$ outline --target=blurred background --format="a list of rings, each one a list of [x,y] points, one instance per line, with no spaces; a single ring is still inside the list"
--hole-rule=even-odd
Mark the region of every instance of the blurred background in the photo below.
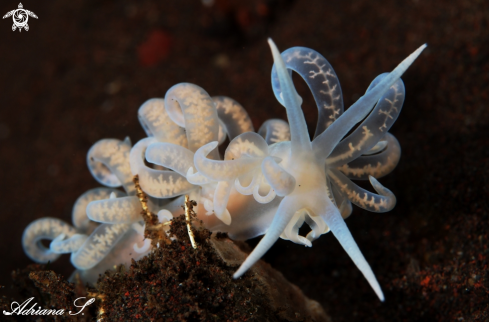
[[[99,186],[88,172],[85,159],[90,145],[103,138],[130,138],[134,144],[145,135],[137,119],[138,107],[149,98],[162,97],[171,86],[180,82],[192,82],[202,87],[211,95],[226,95],[240,102],[247,109],[256,130],[269,118],[286,118],[284,108],[275,100],[270,83],[272,59],[266,40],[270,36],[281,50],[296,46],[312,47],[330,61],[341,82],[346,108],[358,99],[377,75],[389,71],[423,43],[428,43],[428,47],[403,77],[406,88],[406,98],[403,109],[391,131],[398,139],[403,150],[399,166],[380,182],[397,195],[398,202],[395,210],[384,214],[369,213],[356,207],[347,224],[383,288],[386,298],[385,304],[379,301],[363,277],[331,234],[323,236],[309,249],[280,239],[264,259],[302,289],[307,296],[320,302],[335,321],[432,321],[437,320],[480,321],[489,319],[489,129],[489,2],[485,1],[350,1],[239,0],[173,1],[68,1],[52,0],[23,2],[24,7],[37,15],[39,19],[29,18],[29,31],[12,31],[12,18],[0,20],[0,286],[0,294],[22,300],[11,288],[11,271],[31,263],[21,248],[21,233],[32,220],[48,216],[71,222],[71,209],[77,197],[87,190]],[[295,76],[297,89],[304,99],[303,108],[310,131],[314,132],[317,109],[305,83]],[[73,271],[67,255],[50,266],[67,277]],[[0,3],[1,16],[19,6],[11,0]]]

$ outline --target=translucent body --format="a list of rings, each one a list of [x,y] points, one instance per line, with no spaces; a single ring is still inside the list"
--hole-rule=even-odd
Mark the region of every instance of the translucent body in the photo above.
[[[121,141],[113,139],[99,141],[90,150],[87,158],[90,171],[99,182],[110,187],[123,186],[127,193],[104,190],[90,193],[77,204],[73,217],[76,229],[51,219],[27,227],[25,242],[37,245],[23,245],[31,258],[41,261],[63,252],[72,252],[72,262],[82,275],[91,278],[94,271],[108,267],[110,259],[128,261],[127,253],[134,251],[139,257],[152,248],[150,242],[143,239],[144,228],[140,216],[141,207],[135,193],[132,177],[137,174],[142,188],[149,197],[149,208],[163,220],[169,220],[171,215],[180,214],[184,193],[198,202],[197,216],[209,230],[227,232],[234,239],[245,239],[266,234],[234,275],[236,279],[248,270],[280,237],[310,247],[319,236],[331,231],[363,274],[381,300],[383,295],[377,280],[344,222],[352,211],[352,204],[374,212],[390,211],[396,204],[395,195],[376,180],[393,170],[400,158],[400,145],[388,131],[398,116],[404,100],[405,90],[400,77],[426,46],[421,47],[400,64],[393,72],[379,75],[368,88],[366,94],[344,112],[341,88],[335,72],[325,58],[313,50],[302,47],[291,48],[280,54],[271,40],[270,43],[275,63],[272,72],[272,88],[277,99],[286,109],[288,122],[275,119],[266,121],[255,134],[250,119],[241,105],[226,96],[211,97],[200,87],[185,82],[171,87],[164,99],[151,99],[141,106],[138,113],[139,119],[148,136],[131,148],[129,140]],[[301,107],[302,101],[291,80],[292,71],[296,72],[306,81],[315,99],[318,110],[318,121],[313,141],[309,137]],[[358,187],[350,179],[369,179],[377,194]],[[43,249],[38,241],[43,238],[53,240],[50,250]],[[312,229],[306,236],[299,236],[299,229],[306,222]],[[227,140],[231,140],[222,158],[217,147]],[[93,232],[87,228],[95,223],[101,223]]]

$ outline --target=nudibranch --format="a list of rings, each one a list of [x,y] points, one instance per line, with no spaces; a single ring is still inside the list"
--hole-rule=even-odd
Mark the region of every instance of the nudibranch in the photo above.
[[[340,84],[332,67],[322,55],[309,48],[294,47],[280,53],[273,42],[269,40],[274,60],[272,71],[272,89],[277,99],[286,109],[288,123],[277,119],[267,120],[255,133],[249,116],[241,105],[228,97],[212,97],[201,87],[187,83],[178,84],[169,89],[164,98],[150,99],[139,108],[138,117],[148,136],[131,147],[129,141],[101,140],[89,151],[88,160],[90,171],[99,182],[109,187],[99,195],[90,194],[75,205],[74,227],[54,218],[41,219],[27,226],[23,240],[26,253],[33,259],[42,263],[55,259],[59,253],[72,253],[72,262],[78,270],[93,272],[109,263],[127,262],[133,249],[141,256],[152,249],[149,240],[142,240],[144,227],[140,214],[141,210],[131,178],[138,174],[141,189],[148,195],[150,208],[163,222],[180,213],[185,194],[198,203],[197,216],[209,230],[228,233],[231,238],[242,240],[265,234],[259,243],[234,274],[239,279],[280,238],[310,247],[319,236],[331,231],[365,277],[380,299],[385,299],[380,286],[343,220],[352,213],[352,203],[372,212],[388,212],[395,206],[396,199],[392,192],[380,184],[377,179],[391,172],[400,159],[400,143],[388,131],[397,118],[403,105],[405,91],[401,76],[427,45],[422,46],[409,56],[390,73],[382,74],[375,78],[361,98],[345,111]],[[312,91],[318,110],[318,119],[313,141],[309,136],[301,106],[302,101],[291,80],[292,70],[300,75]],[[350,179],[369,180],[377,193],[372,193],[354,184]],[[299,236],[299,229],[306,222],[312,230],[305,236]],[[41,239],[52,239],[49,250],[40,243]],[[223,158],[217,148],[228,140]],[[113,189],[122,185],[126,193]]]

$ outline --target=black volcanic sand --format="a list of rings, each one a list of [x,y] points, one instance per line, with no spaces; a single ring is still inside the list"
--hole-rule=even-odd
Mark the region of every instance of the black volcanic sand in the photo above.
[[[238,101],[248,110],[256,130],[268,118],[285,118],[285,112],[275,99],[270,86],[271,56],[265,39],[271,36],[281,50],[294,46],[312,47],[329,59],[339,77],[347,107],[359,98],[377,74],[390,70],[425,41],[429,46],[403,77],[406,87],[406,101],[398,120],[391,131],[399,140],[403,153],[398,167],[380,182],[395,193],[399,201],[394,210],[385,214],[374,214],[355,208],[347,224],[374,271],[385,293],[386,301],[381,303],[331,234],[322,237],[309,249],[280,239],[264,259],[302,289],[307,296],[320,302],[335,321],[483,321],[489,319],[489,201],[489,1],[393,1],[380,3],[369,1],[317,1],[250,1],[245,5],[237,1],[217,2],[213,7],[175,1],[54,1],[23,4],[40,18],[29,18],[30,31],[12,32],[10,19],[2,20],[0,26],[0,163],[1,200],[0,235],[1,268],[0,284],[8,286],[0,294],[22,298],[10,289],[10,272],[32,263],[23,253],[20,243],[22,231],[29,222],[44,216],[58,217],[70,222],[71,208],[77,197],[88,189],[100,186],[91,177],[85,165],[86,152],[98,139],[131,137],[134,143],[145,135],[136,117],[138,107],[148,98],[163,97],[169,87],[183,81],[200,85],[212,95],[226,95]],[[315,127],[316,109],[305,85],[297,81],[298,92],[304,97],[304,110],[311,133]],[[56,272],[68,277],[72,269],[66,256],[51,265]],[[18,3],[1,3],[3,14],[17,7]]]
[[[133,261],[128,270],[123,264],[100,276],[95,288],[84,285],[79,279],[74,284],[65,282],[62,276],[50,270],[48,265],[31,264],[24,269],[16,270],[12,275],[15,287],[21,290],[21,296],[27,298],[36,297],[25,309],[25,312],[37,302],[42,308],[58,310],[65,307],[66,312],[57,317],[56,321],[131,321],[135,320],[164,322],[189,321],[233,321],[306,322],[331,322],[317,302],[308,300],[297,287],[285,280],[281,273],[271,268],[269,264],[260,261],[239,279],[232,279],[233,273],[250,250],[246,243],[235,244],[223,233],[212,233],[206,229],[193,229],[197,247],[193,248],[189,238],[185,215],[182,214],[171,221],[169,236],[177,238],[167,244],[168,239],[156,239],[160,246],[139,261]],[[12,311],[6,298],[2,297],[0,301],[0,310]],[[27,321],[38,321],[38,316],[26,316]],[[51,317],[42,317],[47,321],[56,320]],[[75,299],[78,307],[73,306]]]

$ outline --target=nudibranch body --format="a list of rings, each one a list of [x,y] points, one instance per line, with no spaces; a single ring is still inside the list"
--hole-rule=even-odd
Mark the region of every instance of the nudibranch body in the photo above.
[[[246,112],[241,105],[227,97],[210,97],[204,89],[189,83],[177,84],[168,91],[164,99],[151,99],[141,106],[138,113],[139,119],[148,136],[130,148],[130,143],[112,140],[103,148],[97,145],[89,151],[89,168],[96,179],[110,187],[123,186],[127,194],[112,192],[111,198],[101,197],[89,203],[81,219],[73,220],[77,228],[48,219],[43,220],[57,222],[42,231],[39,224],[29,226],[24,234],[24,247],[31,258],[43,262],[61,252],[72,252],[72,263],[79,269],[91,270],[98,263],[111,261],[110,256],[128,257],[132,248],[142,254],[151,249],[147,240],[140,246],[143,228],[140,215],[141,207],[138,203],[131,177],[138,174],[141,188],[149,197],[151,211],[159,215],[160,220],[169,220],[172,215],[180,214],[185,193],[198,202],[197,215],[209,230],[226,232],[233,238],[242,240],[266,234],[234,275],[240,278],[280,237],[309,247],[321,235],[331,231],[366,278],[380,299],[384,298],[377,280],[343,220],[351,214],[353,204],[373,212],[387,212],[396,204],[395,195],[376,180],[393,170],[400,158],[399,142],[388,131],[400,113],[405,93],[400,77],[426,46],[422,46],[389,73],[379,75],[370,85],[365,95],[344,112],[341,88],[335,72],[326,59],[314,50],[301,47],[291,48],[280,54],[274,43],[269,40],[275,64],[272,70],[272,88],[277,99],[286,109],[288,122],[275,119],[266,121],[256,133]],[[302,101],[290,79],[293,70],[305,80],[312,92],[318,108],[318,120],[314,138],[310,139],[301,106]],[[358,187],[350,179],[369,180],[377,194]],[[299,228],[306,222],[312,230],[306,236],[299,236]],[[77,221],[87,227],[102,223],[91,234],[78,226]],[[50,249],[42,249],[38,240],[53,239]],[[227,137],[230,141],[222,158],[217,147],[225,142]],[[138,237],[119,247],[130,231]],[[106,233],[95,235],[100,229]],[[346,135],[358,124],[351,134]],[[80,265],[88,261],[90,265]]]
[[[130,264],[132,258],[138,259],[145,255],[150,249],[150,240],[144,240],[144,228],[141,215],[141,206],[136,196],[130,168],[129,156],[131,148],[130,140],[103,139],[95,143],[89,151],[87,157],[88,166],[95,179],[109,188],[97,188],[89,190],[80,196],[75,203],[72,213],[73,226],[57,218],[41,218],[29,224],[24,231],[22,242],[26,254],[33,260],[40,263],[54,262],[61,254],[71,253],[71,261],[76,270],[72,276],[76,274],[85,282],[95,283],[99,274],[119,264]],[[169,221],[172,217],[168,210],[161,210],[157,201],[149,200],[152,210],[158,212],[160,221]],[[49,248],[42,245],[41,240],[51,240]],[[125,192],[115,188],[123,185]]]

